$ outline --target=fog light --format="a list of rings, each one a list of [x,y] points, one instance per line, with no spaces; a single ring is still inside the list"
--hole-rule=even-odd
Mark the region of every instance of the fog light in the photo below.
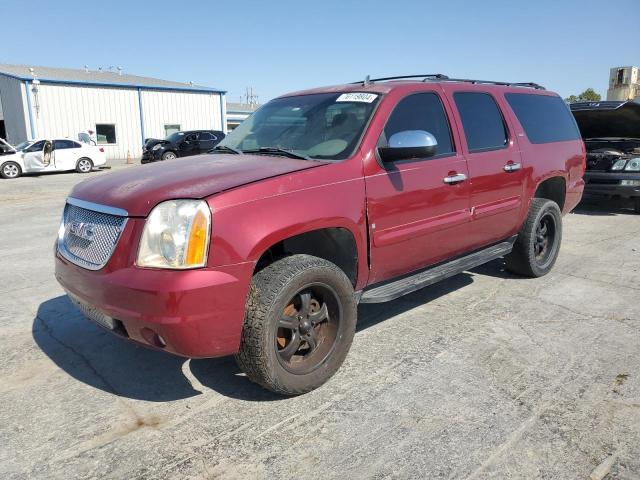
[[[640,186],[640,180],[621,180],[621,185],[624,186]]]

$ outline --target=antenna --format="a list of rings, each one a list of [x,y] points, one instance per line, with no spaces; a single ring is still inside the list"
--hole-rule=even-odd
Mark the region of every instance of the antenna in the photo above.
[[[370,80],[370,75],[366,75],[366,76],[363,82],[363,86],[367,86],[371,83]]]

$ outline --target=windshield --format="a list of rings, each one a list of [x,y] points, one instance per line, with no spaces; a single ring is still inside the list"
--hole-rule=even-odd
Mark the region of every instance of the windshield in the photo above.
[[[172,143],[176,143],[186,135],[182,132],[174,132],[166,137],[165,140]]]
[[[266,104],[248,118],[222,141],[219,146],[232,148],[245,152],[251,152],[263,149],[284,149],[302,156],[318,159],[342,160],[348,158],[356,148],[365,127],[379,99],[379,95],[368,93],[326,93],[287,97],[274,100]]]
[[[33,142],[34,141],[24,141],[17,145],[15,148],[18,151],[22,151],[29,147]]]

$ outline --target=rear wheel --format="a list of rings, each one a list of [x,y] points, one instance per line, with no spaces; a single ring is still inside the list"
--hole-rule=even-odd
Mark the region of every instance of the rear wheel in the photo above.
[[[16,178],[20,176],[22,172],[20,165],[18,163],[11,161],[5,162],[2,166],[0,170],[0,177],[7,179],[11,179]]]
[[[534,198],[531,205],[528,216],[519,233],[512,252],[505,257],[507,269],[514,273],[531,277],[539,277],[548,273],[555,263],[559,252],[562,234],[562,219],[561,212],[557,204],[550,200],[539,198]]]
[[[93,164],[91,160],[87,158],[82,158],[80,159],[79,159],[76,165],[76,171],[80,173],[86,173],[90,172],[93,168]]]
[[[162,160],[172,160],[176,158],[176,154],[173,152],[169,151],[164,153],[163,154],[161,157]]]
[[[277,261],[257,273],[253,278],[248,298],[240,349],[236,357],[238,364],[251,380],[276,393],[290,395],[302,394],[319,387],[333,375],[344,361],[353,339],[357,314],[353,288],[348,278],[337,266],[323,259],[307,255],[294,255]]]

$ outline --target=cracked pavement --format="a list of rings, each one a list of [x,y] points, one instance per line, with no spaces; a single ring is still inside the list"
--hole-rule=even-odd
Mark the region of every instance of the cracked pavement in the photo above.
[[[315,477],[320,478],[590,478],[640,479],[640,238],[640,217],[616,202],[587,202],[565,218],[564,239],[558,263],[550,275],[540,279],[522,279],[505,273],[499,260],[390,303],[360,306],[358,331],[346,363],[333,379],[318,390],[297,398],[279,398],[246,381],[230,358],[188,361],[133,345],[96,327],[75,310],[53,277],[52,247],[65,197],[72,185],[86,177],[77,174],[53,174],[0,182],[1,257],[0,293],[0,478],[226,479]]]

